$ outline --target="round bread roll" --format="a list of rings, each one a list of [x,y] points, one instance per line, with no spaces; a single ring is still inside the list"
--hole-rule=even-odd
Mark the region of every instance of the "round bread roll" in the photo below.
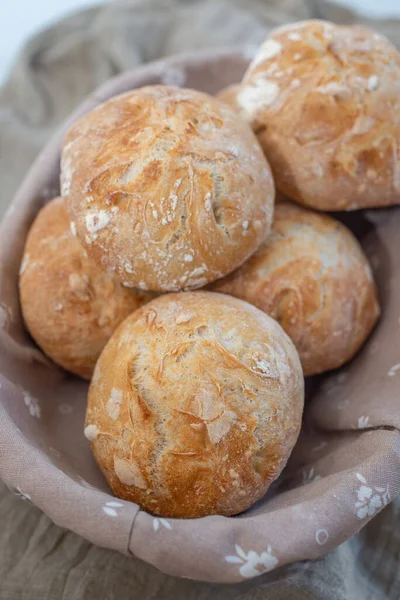
[[[97,364],[89,393],[85,435],[91,441],[94,454],[114,493],[119,497],[135,502],[153,514],[179,518],[194,518],[212,514],[231,515],[242,512],[262,497],[283,468],[296,441],[300,429],[304,395],[304,381],[298,355],[291,341],[278,324],[253,306],[229,296],[200,291],[160,296],[131,315],[118,329],[105,348]]]
[[[230,106],[233,110],[238,111],[240,110],[236,97],[241,88],[240,84],[233,84],[226,87],[221,90],[216,96],[220,101],[224,102]]]
[[[299,353],[305,375],[312,375],[337,368],[352,358],[369,335],[379,315],[377,292],[369,264],[359,244],[353,235],[344,225],[328,216],[316,213],[287,202],[281,202],[276,206],[272,234],[253,257],[239,269],[226,278],[213,284],[213,289],[248,301],[276,319],[291,338]]]
[[[362,26],[345,27],[322,21],[307,21],[275,29],[259,50],[245,75],[237,100],[242,113],[252,125],[271,165],[277,188],[299,203],[322,210],[345,210],[392,205],[400,202],[400,54],[386,38]]]
[[[79,120],[68,133],[62,155],[62,195],[69,195],[68,208],[79,237],[89,254],[100,264],[115,271],[124,283],[143,289],[159,291],[176,291],[200,287],[230,272],[242,263],[254,252],[270,231],[274,198],[274,185],[270,169],[254,134],[246,122],[238,118],[229,107],[206,94],[191,90],[164,86],[149,86],[113,98]]]
[[[90,378],[97,360],[104,346],[118,325],[130,314],[150,298],[150,294],[123,288],[114,275],[103,271],[90,259],[76,238],[74,228],[71,232],[64,198],[56,198],[45,206],[39,213],[28,235],[20,271],[20,295],[22,311],[28,330],[45,354],[67,370],[85,378]]]

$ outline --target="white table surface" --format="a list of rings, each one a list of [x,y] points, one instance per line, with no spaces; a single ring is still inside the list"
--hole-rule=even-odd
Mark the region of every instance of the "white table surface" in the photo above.
[[[1,0],[0,43],[0,83],[11,65],[16,52],[24,41],[29,37],[33,35],[40,29],[45,27],[66,14],[91,5],[99,4],[100,0]],[[400,0],[349,0],[341,2],[375,16],[400,16]]]

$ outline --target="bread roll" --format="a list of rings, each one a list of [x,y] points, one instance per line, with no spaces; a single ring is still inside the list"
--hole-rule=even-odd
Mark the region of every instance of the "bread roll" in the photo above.
[[[201,517],[212,514],[233,515],[245,510],[264,495],[269,486],[278,476],[287,460],[299,433],[303,406],[304,384],[300,362],[293,344],[278,324],[262,312],[246,303],[228,296],[201,291],[160,296],[131,315],[114,334],[100,357],[90,386],[85,434],[92,443],[93,452],[114,493],[121,498],[135,502],[153,514],[179,518]]]
[[[305,375],[311,375],[337,368],[352,358],[369,335],[379,315],[379,307],[376,289],[368,262],[358,242],[346,227],[332,218],[283,201],[276,206],[272,233],[268,240],[248,262],[229,276],[213,285],[213,289],[248,301],[276,319],[292,339],[299,353]]]
[[[90,256],[105,267],[114,269],[123,283],[141,288],[165,292],[201,287],[233,270],[252,254],[269,233],[273,210],[274,186],[270,170],[256,138],[247,123],[237,118],[229,107],[208,95],[196,91],[164,86],[149,86],[113,98],[79,120],[67,135],[62,156],[62,187],[64,195],[69,195],[69,211],[80,239]]]
[[[220,101],[224,102],[230,106],[233,110],[238,111],[240,110],[236,97],[241,88],[240,84],[233,84],[222,89],[216,96]]]
[[[237,99],[243,114],[252,125],[271,165],[277,187],[289,197],[307,206],[327,211],[345,210],[392,205],[400,203],[400,54],[386,38],[362,26],[345,27],[322,21],[306,21],[275,29],[259,50],[246,73]]]
[[[25,322],[32,336],[45,354],[67,370],[86,378],[90,378],[97,360],[104,346],[116,328],[129,314],[140,306],[150,294],[123,288],[114,275],[103,271],[90,259],[74,235],[76,231],[71,230],[63,198],[55,198],[40,211],[28,235],[20,272],[20,299]]]

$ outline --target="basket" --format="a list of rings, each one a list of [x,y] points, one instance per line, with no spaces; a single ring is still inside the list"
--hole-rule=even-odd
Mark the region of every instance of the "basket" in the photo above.
[[[399,387],[400,383],[400,258],[398,235],[400,228],[400,208],[353,213],[343,218],[357,235],[373,266],[381,296],[382,314],[380,322],[360,354],[340,372],[307,381],[307,399],[302,433],[283,474],[266,496],[248,511],[236,517],[216,516],[187,520],[157,518],[139,509],[137,505],[113,497],[91,454],[89,444],[83,436],[87,383],[60,370],[35,347],[24,328],[18,297],[18,274],[25,238],[31,222],[42,205],[59,193],[59,165],[61,140],[70,123],[99,103],[117,94],[143,85],[159,83],[181,85],[213,93],[225,86],[240,80],[248,63],[245,52],[228,50],[183,55],[147,65],[110,80],[83,103],[41,153],[24,180],[0,227],[0,475],[11,489],[34,503],[56,523],[81,535],[95,544],[138,557],[172,575],[213,582],[235,582],[254,577],[290,562],[318,557],[345,541],[361,528],[400,491]]]

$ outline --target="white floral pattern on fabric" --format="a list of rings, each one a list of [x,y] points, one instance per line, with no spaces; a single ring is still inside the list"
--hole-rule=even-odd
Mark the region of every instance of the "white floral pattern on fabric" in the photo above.
[[[324,528],[321,528],[316,531],[315,538],[318,545],[323,545],[328,541],[329,537],[328,531]]]
[[[367,416],[360,416],[358,420],[358,429],[364,429],[368,427],[369,427],[369,417]]]
[[[166,529],[171,530],[172,528],[172,526],[168,520],[163,518],[153,518],[153,530],[157,532],[161,525],[163,527]]]
[[[395,376],[398,370],[399,372],[400,368],[400,363],[396,363],[398,364],[393,365],[388,371],[387,375],[391,377]]]
[[[311,467],[307,472],[307,469],[303,470],[302,475],[303,480],[302,481],[303,485],[304,485],[317,481],[321,479],[321,476],[315,473],[315,467]]]
[[[369,486],[364,476],[359,473],[356,473],[356,477],[361,483],[356,492],[357,496],[357,500],[355,504],[357,518],[361,520],[367,517],[371,517],[382,508],[388,504],[390,497],[388,487],[387,485],[386,488],[382,487]]]
[[[271,546],[268,545],[266,551],[261,552],[261,554],[251,550],[246,554],[242,548],[239,545],[235,544],[236,555],[225,556],[225,561],[234,564],[240,564],[239,573],[245,578],[251,578],[270,571],[277,566],[279,561],[272,553]]]
[[[31,416],[40,419],[41,415],[41,411],[40,406],[38,400],[32,397],[29,393],[25,392],[24,395],[24,402],[28,409]]]
[[[32,501],[31,497],[28,493],[24,493],[19,486],[16,489],[16,490],[15,494],[20,497],[24,500]]]
[[[115,501],[108,501],[102,508],[103,512],[108,515],[114,517],[116,517],[118,513],[117,512],[116,508],[120,508],[124,506],[122,503]]]

